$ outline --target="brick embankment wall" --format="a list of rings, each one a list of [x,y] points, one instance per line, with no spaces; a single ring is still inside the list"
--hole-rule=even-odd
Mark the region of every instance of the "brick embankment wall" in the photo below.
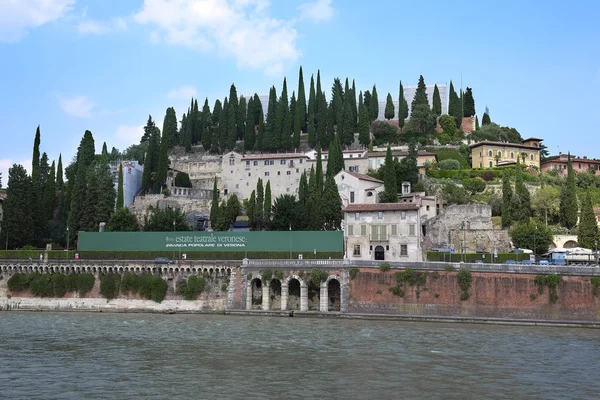
[[[554,304],[549,301],[549,287],[543,287],[543,294],[538,294],[538,286],[534,283],[535,275],[528,274],[472,273],[472,282],[469,289],[469,298],[465,301],[460,300],[462,291],[459,285],[456,272],[429,272],[423,287],[411,286],[407,283],[399,284],[404,293],[403,298],[394,294],[388,289],[397,285],[395,271],[385,272],[370,268],[363,268],[349,284],[348,313],[397,314],[423,316],[441,316],[519,319],[600,321],[600,296],[593,295],[593,288],[590,277],[572,276],[564,276],[557,288],[558,299]]]

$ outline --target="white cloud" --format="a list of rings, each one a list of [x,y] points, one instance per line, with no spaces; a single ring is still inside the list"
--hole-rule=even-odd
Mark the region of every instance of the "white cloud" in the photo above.
[[[150,37],[152,42],[163,41],[170,44],[185,46],[206,52],[211,51],[223,57],[233,57],[240,68],[262,69],[268,74],[278,75],[282,73],[284,66],[295,62],[301,55],[296,46],[297,33],[293,26],[293,22],[273,18],[268,15],[268,0],[236,0],[232,2],[221,0],[144,0],[143,8],[132,17],[138,24],[149,24],[155,28]]]
[[[26,170],[29,174],[31,168],[32,160],[30,159],[17,162],[10,159],[0,159],[0,171],[2,178],[2,188],[6,188],[8,184],[8,177],[9,179],[8,172],[9,168],[12,168],[13,164],[21,164]]]
[[[122,151],[128,147],[133,144],[139,144],[142,137],[144,133],[144,125],[135,126],[129,125],[119,125],[116,130],[113,137],[114,137],[115,144],[110,146],[116,147]]]
[[[184,100],[188,101],[191,98],[197,96],[197,91],[195,87],[188,85],[169,91],[167,95],[170,99]]]
[[[57,95],[60,107],[66,113],[78,117],[89,117],[93,108],[94,108],[94,103],[89,100],[86,96],[76,96],[68,98],[61,95]]]
[[[334,10],[331,6],[332,0],[317,0],[313,2],[308,2],[303,4],[298,7],[301,13],[301,18],[310,20],[314,22],[323,22],[328,21],[332,19],[334,15]]]
[[[109,21],[103,21],[85,20],[81,21],[78,25],[78,29],[79,33],[83,34],[87,34],[98,35],[106,34],[127,29],[127,25],[126,21],[122,18],[115,18]]]
[[[72,8],[76,0],[0,0],[0,42],[15,43],[21,40],[27,33],[29,29],[35,28],[58,19],[66,15]]]

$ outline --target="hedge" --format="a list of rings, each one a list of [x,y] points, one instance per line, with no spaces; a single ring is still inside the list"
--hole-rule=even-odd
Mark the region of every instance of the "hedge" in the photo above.
[[[453,262],[459,262],[463,261],[467,263],[473,263],[477,260],[483,261],[485,263],[490,263],[492,254],[488,253],[467,253],[463,254],[457,253],[451,254],[447,252],[431,251],[427,251],[427,260],[430,261]],[[517,254],[511,252],[509,253],[498,253],[495,259],[495,263],[504,263],[508,260],[513,260],[517,261]],[[518,261],[529,259],[529,254],[518,254]],[[485,258],[481,257],[485,254]]]
[[[95,260],[153,260],[159,257],[164,257],[177,259],[180,255],[185,253],[188,260],[241,260],[245,258],[254,259],[290,259],[290,253],[285,251],[279,252],[251,251],[253,252],[235,251],[142,251],[70,251],[53,250],[48,252],[48,258],[51,260],[74,260],[77,252],[80,259]],[[44,251],[18,250],[10,250],[8,251],[0,251],[0,259],[13,259],[26,260],[30,258],[36,263],[39,259],[39,254]],[[343,258],[343,252],[317,252],[316,256],[311,252],[302,253],[296,252],[292,252],[292,259],[298,259],[298,254],[303,254],[304,259],[312,259],[316,257],[318,259],[339,259]]]
[[[451,170],[427,170],[427,176],[429,177],[441,179],[466,179],[479,177],[483,179],[485,174],[493,173],[495,179],[501,180],[506,171],[510,171],[514,176],[514,167],[506,167],[502,168],[473,169]],[[522,175],[524,182],[539,182],[538,176],[523,172]]]
[[[80,296],[92,290],[95,279],[94,275],[88,274],[72,274],[67,276],[62,274],[42,274],[36,273],[26,274],[16,273],[10,277],[7,284],[10,291],[21,291],[27,289],[34,295],[44,297],[62,297],[68,292],[79,292]]]

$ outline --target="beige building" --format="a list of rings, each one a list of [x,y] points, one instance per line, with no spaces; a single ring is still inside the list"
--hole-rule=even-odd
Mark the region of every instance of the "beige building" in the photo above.
[[[417,165],[422,178],[425,174],[426,168],[429,164],[437,162],[437,158],[436,154],[421,150],[419,150],[417,158]],[[366,153],[369,163],[369,169],[373,170],[377,170],[385,163],[386,151],[374,151]],[[408,151],[404,150],[392,150],[392,156],[398,161],[403,159],[408,155]]]
[[[398,202],[403,203],[414,204],[419,207],[421,225],[424,226],[427,220],[436,216],[441,212],[442,208],[441,199],[439,201],[436,196],[426,196],[425,192],[411,192],[410,186],[410,182],[403,182],[402,187],[402,193],[398,194]]]
[[[567,173],[568,154],[559,153],[559,156],[552,156],[542,163],[541,164],[541,170],[545,172],[552,170],[557,170],[561,176]],[[588,159],[587,155],[583,157],[578,157],[574,155],[571,155],[571,164],[574,172],[586,172],[591,169],[596,173],[600,168],[600,160]]]
[[[532,138],[522,140],[521,144],[515,143],[488,141],[484,141],[476,143],[470,146],[471,150],[471,154],[472,168],[492,168],[498,166],[505,166],[515,164],[518,160],[528,166],[540,168],[540,146],[542,139]]]
[[[350,204],[343,209],[344,217],[345,258],[357,260],[422,261],[421,240],[421,231],[420,210],[418,205],[407,203],[377,203],[373,204]]]
[[[379,194],[384,189],[383,185],[383,181],[374,178],[367,175],[360,174],[352,171],[341,171],[334,177],[341,200],[344,207],[351,204],[374,204],[378,202]]]

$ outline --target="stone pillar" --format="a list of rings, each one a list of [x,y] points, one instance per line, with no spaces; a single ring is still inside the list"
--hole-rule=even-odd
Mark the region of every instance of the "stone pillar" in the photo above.
[[[308,311],[308,287],[305,285],[301,285],[300,292],[300,311]]]
[[[263,284],[262,289],[262,310],[269,310],[270,306],[269,288],[268,284]]]
[[[246,308],[247,310],[251,310],[252,308],[252,285],[251,281],[246,283],[247,287],[246,288]]]
[[[340,313],[344,313],[348,312],[348,294],[349,274],[346,269],[341,275],[340,290]]]
[[[321,282],[320,287],[320,312],[328,312],[328,291],[327,282]]]
[[[289,293],[289,283],[283,282],[282,281],[281,294],[281,310],[284,311],[287,309],[287,304]]]

